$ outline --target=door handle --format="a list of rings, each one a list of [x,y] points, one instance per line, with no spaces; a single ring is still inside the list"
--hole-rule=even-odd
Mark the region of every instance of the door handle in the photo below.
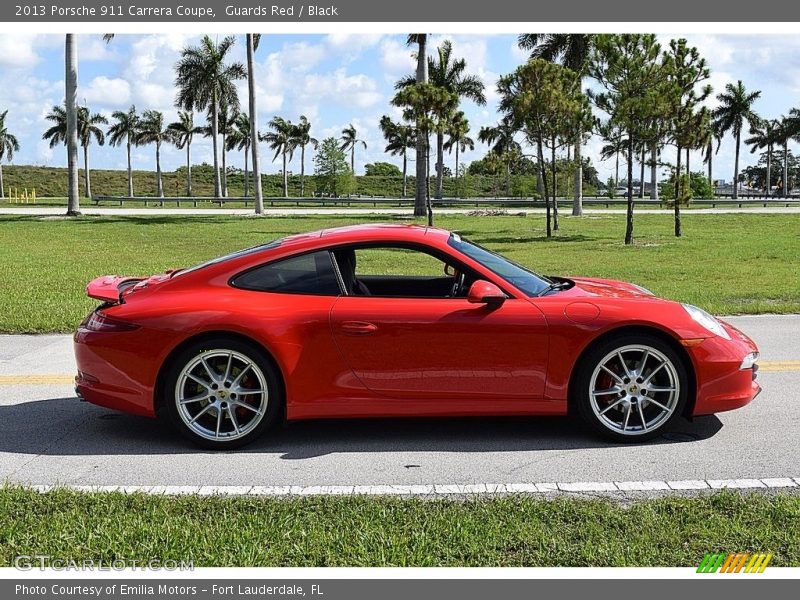
[[[358,321],[346,321],[341,324],[342,330],[346,333],[352,335],[368,335],[377,331],[377,326],[373,323]]]

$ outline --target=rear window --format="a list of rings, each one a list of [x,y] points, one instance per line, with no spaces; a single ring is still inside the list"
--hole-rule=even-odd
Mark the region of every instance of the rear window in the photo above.
[[[187,274],[209,266],[221,263],[230,260],[256,253],[260,251],[277,247],[283,242],[279,239],[270,242],[234,252],[229,254],[211,259],[194,266],[176,271],[172,276],[174,277]]]
[[[333,267],[329,251],[320,251],[312,253],[295,256],[257,267],[235,277],[232,281],[232,285],[238,288],[259,291],[282,293],[308,294],[328,296],[338,296],[341,292]]]

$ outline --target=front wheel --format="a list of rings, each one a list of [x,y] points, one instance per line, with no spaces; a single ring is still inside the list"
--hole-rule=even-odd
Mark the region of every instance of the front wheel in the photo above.
[[[683,412],[689,389],[687,371],[682,359],[669,345],[658,337],[642,334],[624,336],[604,342],[589,352],[580,365],[573,387],[573,399],[583,420],[591,427],[606,437],[619,441],[632,442],[651,439],[670,429]]]
[[[254,440],[279,417],[282,395],[278,377],[262,350],[253,345],[238,340],[221,338],[201,341],[182,351],[172,362],[164,387],[164,400],[170,422],[184,437],[205,448],[220,450],[238,448]]]

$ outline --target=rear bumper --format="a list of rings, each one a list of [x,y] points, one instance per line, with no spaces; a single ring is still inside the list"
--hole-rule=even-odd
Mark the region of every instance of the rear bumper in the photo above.
[[[153,404],[154,382],[153,369],[146,353],[126,350],[122,348],[137,348],[130,345],[131,336],[137,336],[137,332],[114,333],[94,332],[79,327],[73,338],[75,355],[78,371],[75,380],[75,390],[78,397],[86,401],[106,408],[149,417],[155,416]],[[124,343],[119,339],[125,336]]]
[[[761,391],[760,385],[756,382],[757,364],[749,368],[741,368],[743,359],[750,354],[758,351],[756,344],[743,333],[725,322],[726,328],[731,337],[731,341],[720,337],[708,338],[696,347],[690,348],[697,376],[697,393],[693,412],[694,416],[706,415],[740,408],[750,403]]]

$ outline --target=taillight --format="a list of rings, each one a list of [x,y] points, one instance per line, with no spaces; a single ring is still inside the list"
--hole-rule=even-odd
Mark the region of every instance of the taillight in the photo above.
[[[103,332],[120,332],[131,331],[139,328],[139,325],[115,318],[109,316],[100,311],[94,311],[82,324],[83,328],[90,331]]]

